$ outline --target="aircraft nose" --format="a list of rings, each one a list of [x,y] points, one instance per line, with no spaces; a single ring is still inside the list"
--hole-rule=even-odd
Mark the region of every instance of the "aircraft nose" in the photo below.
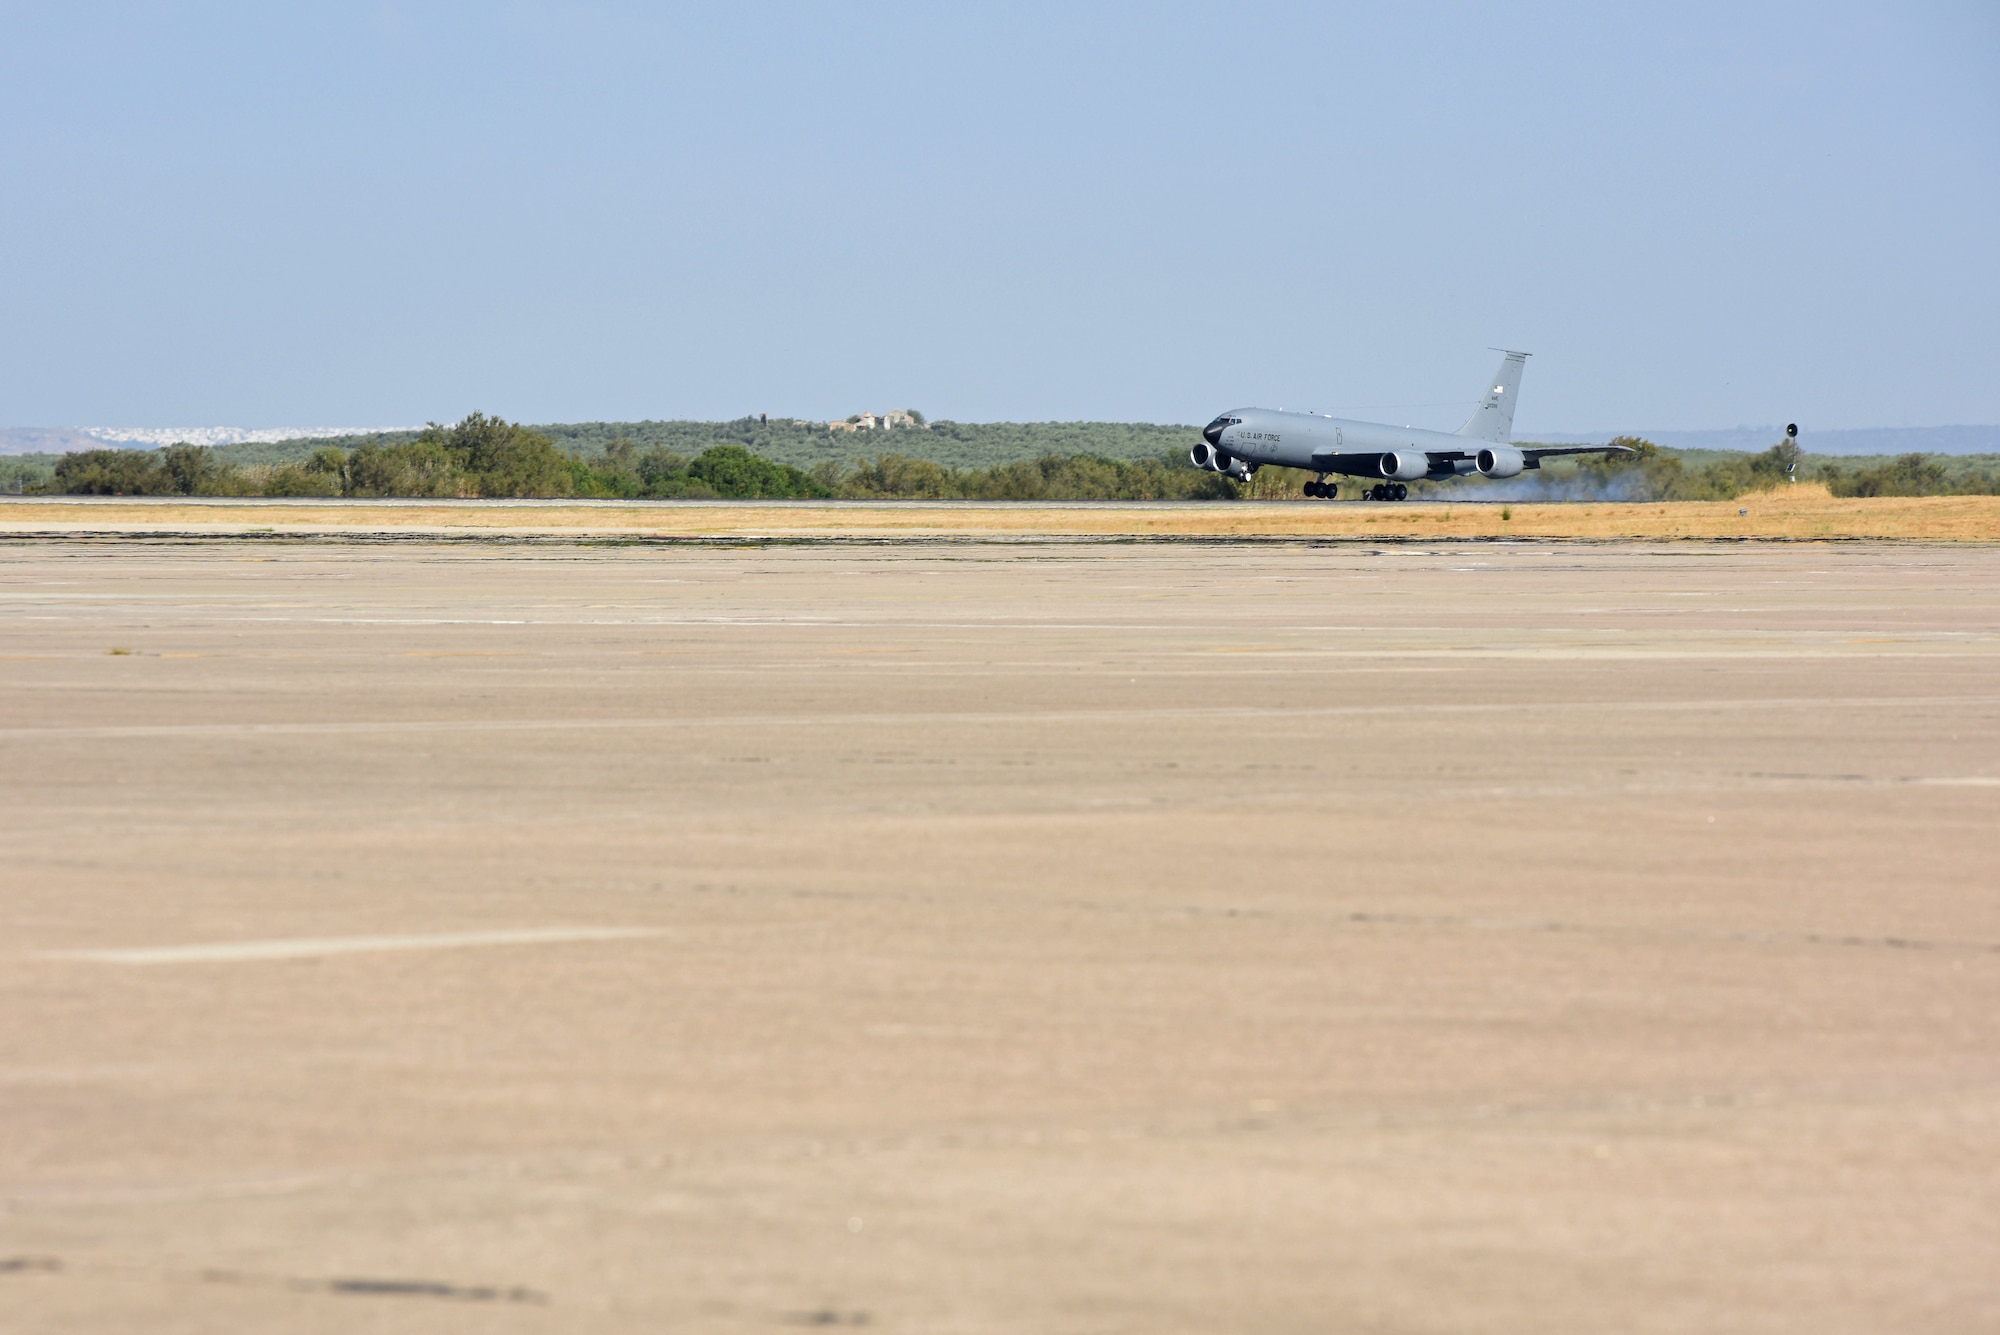
[[[1203,438],[1212,446],[1219,445],[1221,435],[1226,425],[1224,420],[1218,419],[1205,428],[1202,433]]]

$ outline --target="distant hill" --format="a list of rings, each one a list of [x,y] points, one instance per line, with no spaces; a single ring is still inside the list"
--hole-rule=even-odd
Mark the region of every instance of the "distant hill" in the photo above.
[[[0,455],[53,454],[105,448],[149,449],[179,443],[212,446],[223,446],[251,442],[269,442],[365,434],[368,428],[270,428],[198,427],[160,428],[70,427],[27,427],[19,428],[0,428]]]
[[[76,429],[63,427],[32,428],[0,428],[0,456],[43,454],[55,455],[105,447],[105,443],[89,436]]]
[[[2000,426],[1986,425],[1815,430],[1802,423],[1799,444],[1811,454],[1844,456],[1922,453],[1954,455],[2000,453]],[[1779,425],[1686,431],[1657,431],[1637,430],[1580,434],[1540,433],[1536,439],[1549,444],[1603,444],[1616,435],[1636,435],[1662,446],[1682,450],[1754,452],[1768,448],[1784,438],[1784,424]]]

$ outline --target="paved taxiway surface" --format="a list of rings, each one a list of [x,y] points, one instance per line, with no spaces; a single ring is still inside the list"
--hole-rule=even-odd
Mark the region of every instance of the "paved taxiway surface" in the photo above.
[[[0,906],[0,1329],[754,1330],[864,1322],[875,1331],[1993,1330],[2000,1316],[2000,549],[1664,546],[619,548],[40,543],[0,545],[0,780],[8,829]]]

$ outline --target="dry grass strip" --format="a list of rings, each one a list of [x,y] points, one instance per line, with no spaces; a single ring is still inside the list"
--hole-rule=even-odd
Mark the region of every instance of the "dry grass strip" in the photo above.
[[[458,530],[530,533],[588,533],[699,537],[923,536],[927,535],[1236,537],[1718,539],[2000,541],[2000,497],[1835,498],[1818,485],[1797,485],[1728,502],[1515,504],[1296,502],[1056,506],[913,502],[568,503],[447,502],[408,503],[248,501],[223,504],[162,499],[130,500],[0,499],[0,534],[320,532]]]

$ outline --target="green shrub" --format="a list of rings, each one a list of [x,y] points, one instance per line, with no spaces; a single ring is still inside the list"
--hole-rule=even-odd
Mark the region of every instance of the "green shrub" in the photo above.
[[[1218,474],[1196,470],[1174,457],[1133,461],[1086,455],[1049,455],[982,468],[958,469],[921,459],[885,453],[850,470],[832,462],[815,466],[814,477],[834,495],[850,498],[960,499],[1028,501],[1205,499],[1231,499],[1240,494],[1239,484]]]
[[[829,491],[800,469],[766,460],[739,446],[727,445],[705,450],[687,469],[687,481],[708,486],[720,497],[747,499],[796,499],[827,496]]]
[[[307,465],[288,465],[264,470],[253,470],[245,477],[252,487],[243,494],[277,497],[336,497],[343,494],[341,479],[338,474],[314,469]]]
[[[78,495],[168,495],[235,494],[242,484],[238,471],[221,462],[209,448],[178,443],[156,451],[104,449],[67,453],[56,464],[50,488],[55,493]]]
[[[569,461],[546,435],[475,411],[449,429],[431,423],[415,443],[420,446],[430,442],[442,447],[468,479],[472,494],[489,497],[555,497],[571,495],[575,487]]]
[[[929,499],[955,498],[962,495],[955,470],[933,461],[913,459],[901,455],[883,454],[849,471],[837,462],[831,461],[815,466],[815,480],[831,494],[854,499],[892,498]]]
[[[143,495],[164,494],[170,489],[167,479],[158,467],[157,459],[150,451],[99,449],[65,454],[56,465],[51,487],[54,492],[73,495]]]
[[[342,494],[357,497],[449,497],[465,494],[466,479],[450,452],[438,440],[420,440],[404,444],[384,446],[366,442],[346,456],[342,471]]]
[[[1912,453],[1900,457],[1884,465],[1850,474],[1837,465],[1826,465],[1820,471],[1820,477],[1834,495],[1852,497],[1919,496],[1947,494],[1960,490],[1990,490],[1976,485],[1956,487],[1950,485],[1945,465],[1921,453]]]

